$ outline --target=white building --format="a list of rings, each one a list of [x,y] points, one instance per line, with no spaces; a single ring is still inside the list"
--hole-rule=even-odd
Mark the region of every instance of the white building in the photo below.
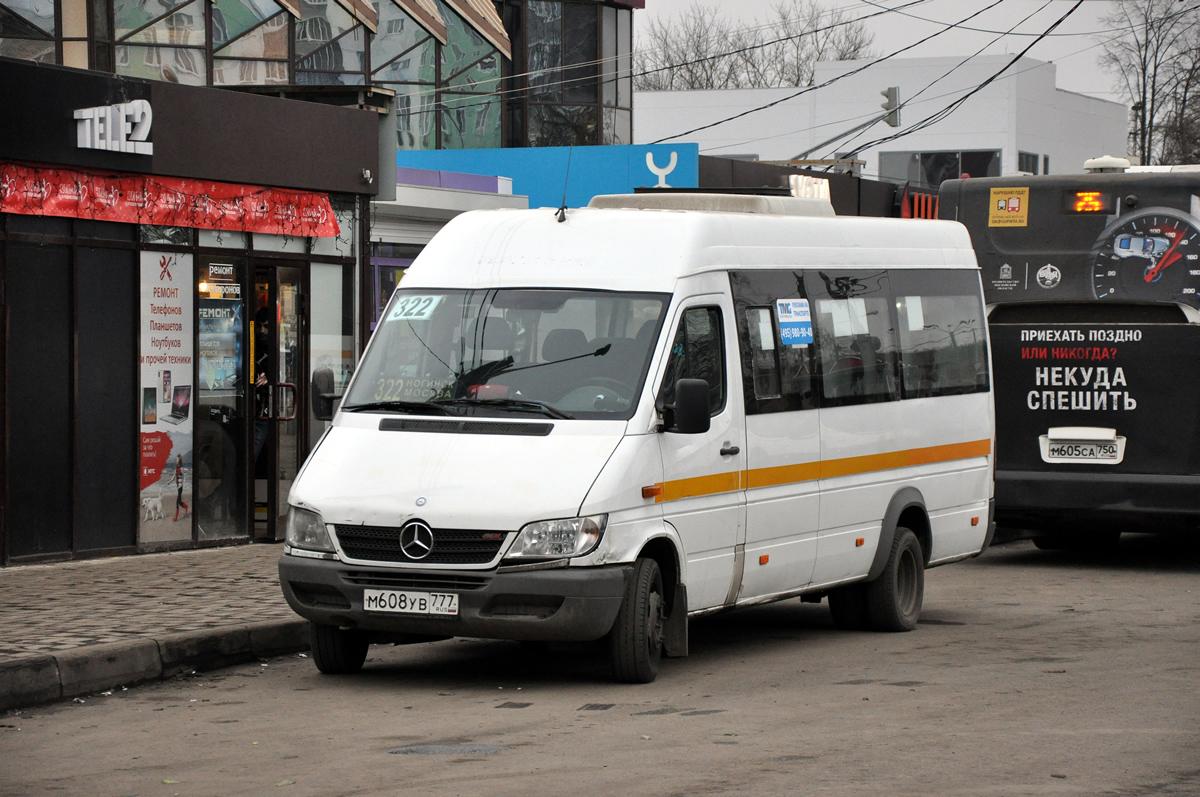
[[[701,154],[774,161],[835,158],[878,139],[899,133],[952,105],[1001,70],[1013,57],[996,55],[973,58],[953,57],[898,59],[872,64],[858,74],[848,74],[872,62],[866,60],[822,62],[816,66],[814,85],[831,84],[808,92],[799,88],[634,92],[635,143],[647,144],[769,104],[779,103],[716,126],[671,140],[699,143]],[[1085,159],[1102,155],[1124,155],[1129,110],[1125,105],[1056,88],[1056,65],[1024,57],[946,117],[922,130],[865,149],[852,156],[865,162],[863,176],[908,181],[932,186],[965,172],[975,177],[1020,173],[1082,173]],[[890,127],[882,119],[883,90],[897,86],[902,107],[900,127]],[[880,119],[866,129],[817,146],[872,119]]]

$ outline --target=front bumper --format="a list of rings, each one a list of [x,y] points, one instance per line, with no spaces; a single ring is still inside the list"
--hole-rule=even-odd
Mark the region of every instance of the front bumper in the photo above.
[[[376,642],[401,641],[412,635],[439,637],[455,636],[530,641],[591,641],[604,636],[611,628],[619,611],[632,565],[505,572],[468,570],[427,570],[349,565],[344,562],[303,558],[284,553],[279,560],[280,582],[285,598],[296,613],[313,622],[372,632]],[[453,617],[370,612],[363,609],[363,589],[379,589],[458,593],[460,614]]]

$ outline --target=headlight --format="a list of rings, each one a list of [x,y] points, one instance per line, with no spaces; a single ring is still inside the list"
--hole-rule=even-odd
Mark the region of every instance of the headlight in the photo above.
[[[568,557],[584,555],[594,549],[600,540],[606,525],[607,514],[593,516],[541,521],[529,524],[522,528],[507,556],[511,557]]]
[[[286,528],[286,542],[293,547],[333,552],[334,548],[321,516],[317,513],[291,506],[288,512]]]

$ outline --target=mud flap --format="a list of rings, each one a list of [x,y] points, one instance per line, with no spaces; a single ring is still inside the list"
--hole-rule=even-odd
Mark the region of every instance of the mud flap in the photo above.
[[[663,652],[666,656],[674,658],[686,657],[688,653],[688,607],[686,586],[682,584],[676,584],[672,604],[672,611],[666,619],[664,626]]]

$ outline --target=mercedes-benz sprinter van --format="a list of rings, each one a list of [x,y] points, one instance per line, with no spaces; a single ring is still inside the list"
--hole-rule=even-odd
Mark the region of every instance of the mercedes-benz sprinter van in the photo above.
[[[976,555],[990,542],[994,428],[988,343],[978,267],[965,229],[956,222],[836,217],[826,200],[746,196],[598,196],[587,209],[469,212],[448,223],[420,255],[387,305],[333,422],[293,484],[280,582],[289,605],[310,621],[314,660],[323,673],[349,673],[361,668],[369,645],[463,637],[540,641],[607,640],[614,675],[622,681],[654,680],[662,656],[686,656],[688,620],[712,612],[800,596],[812,602],[826,596],[838,626],[898,631],[915,628],[922,602],[925,569]]]

